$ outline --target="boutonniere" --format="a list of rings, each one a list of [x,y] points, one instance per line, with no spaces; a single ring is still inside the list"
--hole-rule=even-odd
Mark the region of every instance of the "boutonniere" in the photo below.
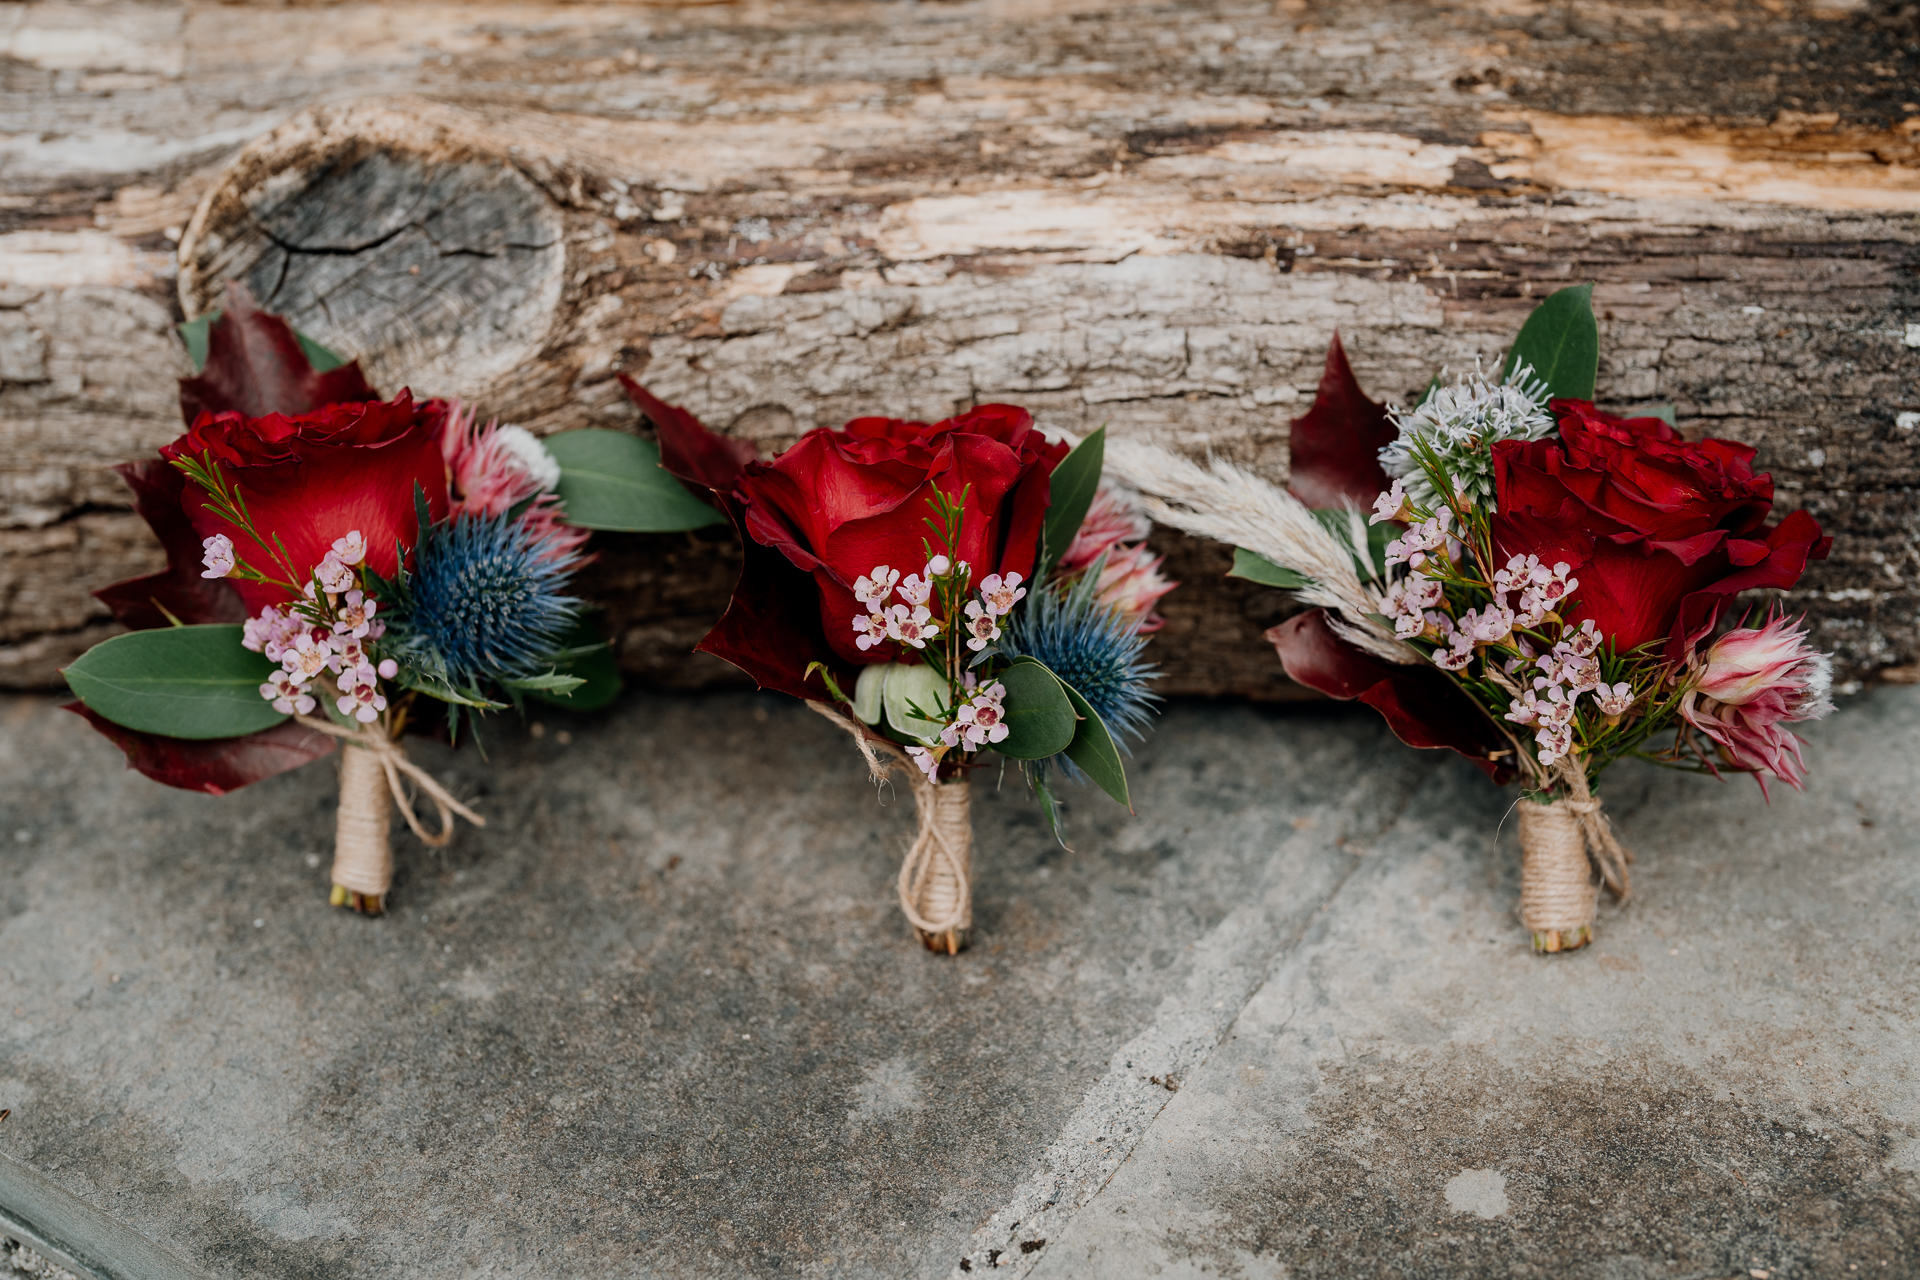
[[[726,615],[698,647],[740,667],[763,687],[802,698],[853,736],[876,782],[900,773],[916,798],[919,829],[898,873],[899,905],[928,949],[957,954],[971,925],[972,835],[970,777],[993,757],[1016,764],[1058,837],[1062,779],[1090,783],[1130,807],[1123,756],[1150,723],[1154,670],[1144,655],[1159,599],[1172,587],[1144,542],[1151,526],[1128,491],[1102,482],[1103,432],[1073,446],[1046,438],[1023,408],[987,404],[935,424],[871,417],[809,432],[778,457],[763,461],[629,382],[629,389],[660,432],[663,465],[691,484],[704,485],[724,504],[742,533],[746,562]]]
[[[568,589],[593,528],[684,529],[724,519],[661,471],[651,445],[622,433],[580,430],[540,441],[522,428],[485,422],[456,402],[378,396],[358,368],[257,307],[236,284],[219,316],[182,327],[199,374],[180,383],[186,432],[151,457],[117,467],[168,555],[165,570],[95,592],[130,631],[96,645],[64,671],[81,715],[124,750],[130,766],[164,784],[219,795],[342,749],[332,902],[374,915],[382,911],[394,875],[388,824],[394,808],[425,844],[445,845],[457,816],[481,826],[482,817],[407,756],[405,735],[425,732],[458,743],[474,737],[483,715],[537,699],[585,710],[608,703],[621,687],[611,652]],[[416,790],[436,821],[421,820]]]

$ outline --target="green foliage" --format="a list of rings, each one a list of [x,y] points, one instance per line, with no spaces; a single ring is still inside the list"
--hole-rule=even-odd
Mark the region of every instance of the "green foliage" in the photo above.
[[[1003,705],[1009,734],[993,748],[1011,759],[1040,760],[1063,752],[1074,741],[1079,722],[1062,683],[1043,663],[1024,657],[1015,660],[998,678],[1008,689]]]
[[[553,705],[581,711],[598,709],[612,702],[622,690],[622,681],[612,648],[592,621],[581,617],[566,637],[566,647],[556,653],[553,675],[535,680],[572,680],[566,687],[535,687],[529,682],[510,682],[509,686]]]
[[[581,528],[630,532],[666,532],[686,530],[725,522],[725,515],[696,498],[660,466],[658,445],[625,433],[600,429],[579,429],[546,437],[542,442],[562,468],[558,489],[568,524]]]
[[[1093,781],[1114,799],[1131,810],[1130,794],[1120,753],[1111,733],[1090,703],[1071,686],[1062,681],[1061,687],[1079,718],[1073,739],[1065,749],[1065,754]]]
[[[176,738],[201,740],[237,737],[266,729],[286,720],[259,692],[278,665],[241,645],[243,630],[239,625],[199,625],[136,631],[111,638],[90,649],[63,672],[71,689],[92,711],[125,728]]]
[[[1237,546],[1234,550],[1234,563],[1227,575],[1282,589],[1295,590],[1312,585],[1313,579],[1278,565],[1259,554]]]
[[[1050,479],[1050,504],[1044,521],[1041,561],[1036,577],[1043,582],[1072,542],[1085,518],[1097,490],[1104,463],[1104,430],[1103,426],[1084,439],[1056,467]]]
[[[1592,284],[1564,288],[1547,297],[1530,315],[1515,338],[1502,369],[1502,378],[1509,377],[1520,364],[1529,364],[1551,397],[1592,400],[1597,377],[1598,331],[1591,304]]]
[[[918,742],[929,744],[936,742],[952,711],[948,701],[949,687],[946,677],[929,665],[915,664],[889,664],[885,671],[882,701],[887,722],[896,731]]]

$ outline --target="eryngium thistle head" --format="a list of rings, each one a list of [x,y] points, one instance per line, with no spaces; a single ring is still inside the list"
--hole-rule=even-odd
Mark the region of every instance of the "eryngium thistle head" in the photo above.
[[[1539,440],[1555,433],[1556,425],[1546,410],[1547,389],[1523,363],[1502,383],[1491,382],[1477,371],[1462,377],[1454,386],[1437,388],[1425,402],[1410,412],[1395,408],[1389,411],[1401,434],[1380,451],[1380,460],[1388,475],[1403,479],[1405,492],[1415,505],[1432,512],[1443,502],[1418,458],[1417,442],[1437,459],[1456,492],[1465,494],[1473,505],[1491,511],[1495,508],[1491,445],[1497,440]]]
[[[393,626],[400,653],[462,688],[541,674],[550,669],[579,613],[578,601],[562,594],[577,557],[554,558],[526,522],[504,513],[496,516],[463,516],[432,526],[419,543],[404,603]]]
[[[1140,633],[1141,617],[1127,618],[1113,607],[1100,604],[1094,592],[1104,565],[1104,556],[1067,587],[1052,582],[1035,589],[1010,620],[1002,647],[1009,656],[1030,656],[1040,661],[1083,696],[1101,718],[1120,749],[1126,751],[1125,739],[1141,739],[1153,705],[1160,700],[1149,688],[1159,674],[1141,656],[1147,641]],[[1062,755],[1053,759],[1069,777],[1078,779],[1081,773]]]

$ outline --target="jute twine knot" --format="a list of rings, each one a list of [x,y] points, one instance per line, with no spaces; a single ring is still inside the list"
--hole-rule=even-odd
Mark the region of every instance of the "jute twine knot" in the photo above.
[[[434,848],[444,847],[452,837],[455,815],[484,828],[485,819],[460,802],[426,771],[407,758],[403,744],[374,726],[349,730],[321,718],[302,715],[295,717],[302,725],[342,741],[341,788],[336,823],[336,853],[332,873],[333,884],[379,903],[391,886],[393,866],[389,833],[389,802],[397,807],[408,825],[423,842]],[[412,780],[434,805],[441,825],[438,832],[430,832],[420,820],[402,777]]]
[[[810,701],[806,704],[850,734],[868,764],[871,780],[877,785],[903,769],[914,795],[918,825],[916,835],[903,860],[896,883],[901,909],[929,949],[957,955],[971,922],[970,860],[973,838],[970,810],[970,784],[963,778],[942,782],[930,781],[894,744],[870,738],[854,720],[824,703]]]
[[[1533,933],[1537,948],[1554,952],[1587,943],[1596,912],[1598,887],[1603,882],[1615,897],[1623,900],[1631,893],[1627,865],[1634,859],[1613,833],[1600,801],[1591,796],[1583,764],[1563,759],[1555,773],[1567,794],[1549,805],[1523,799],[1517,804],[1522,858],[1521,922]]]

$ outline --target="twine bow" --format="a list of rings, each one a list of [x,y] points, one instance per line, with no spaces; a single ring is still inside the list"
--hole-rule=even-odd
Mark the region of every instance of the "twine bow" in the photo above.
[[[897,891],[901,909],[914,927],[931,938],[966,928],[970,920],[970,885],[967,873],[972,837],[969,807],[963,795],[956,802],[942,803],[941,785],[927,778],[894,743],[873,740],[856,721],[823,703],[808,700],[807,705],[852,736],[868,765],[871,780],[877,785],[888,780],[897,767],[905,770],[916,801],[918,829],[897,876]],[[938,919],[923,915],[917,905],[923,897]],[[948,783],[947,787],[964,787],[965,783]]]
[[[395,804],[413,832],[430,847],[443,848],[452,838],[455,814],[478,827],[485,827],[485,819],[462,803],[426,771],[408,759],[402,743],[371,726],[363,729],[347,729],[321,718],[298,714],[295,719],[306,727],[367,751],[375,757],[383,768]],[[400,780],[402,774],[413,780],[435,805],[442,829],[437,833],[429,833],[414,811],[413,800]]]

